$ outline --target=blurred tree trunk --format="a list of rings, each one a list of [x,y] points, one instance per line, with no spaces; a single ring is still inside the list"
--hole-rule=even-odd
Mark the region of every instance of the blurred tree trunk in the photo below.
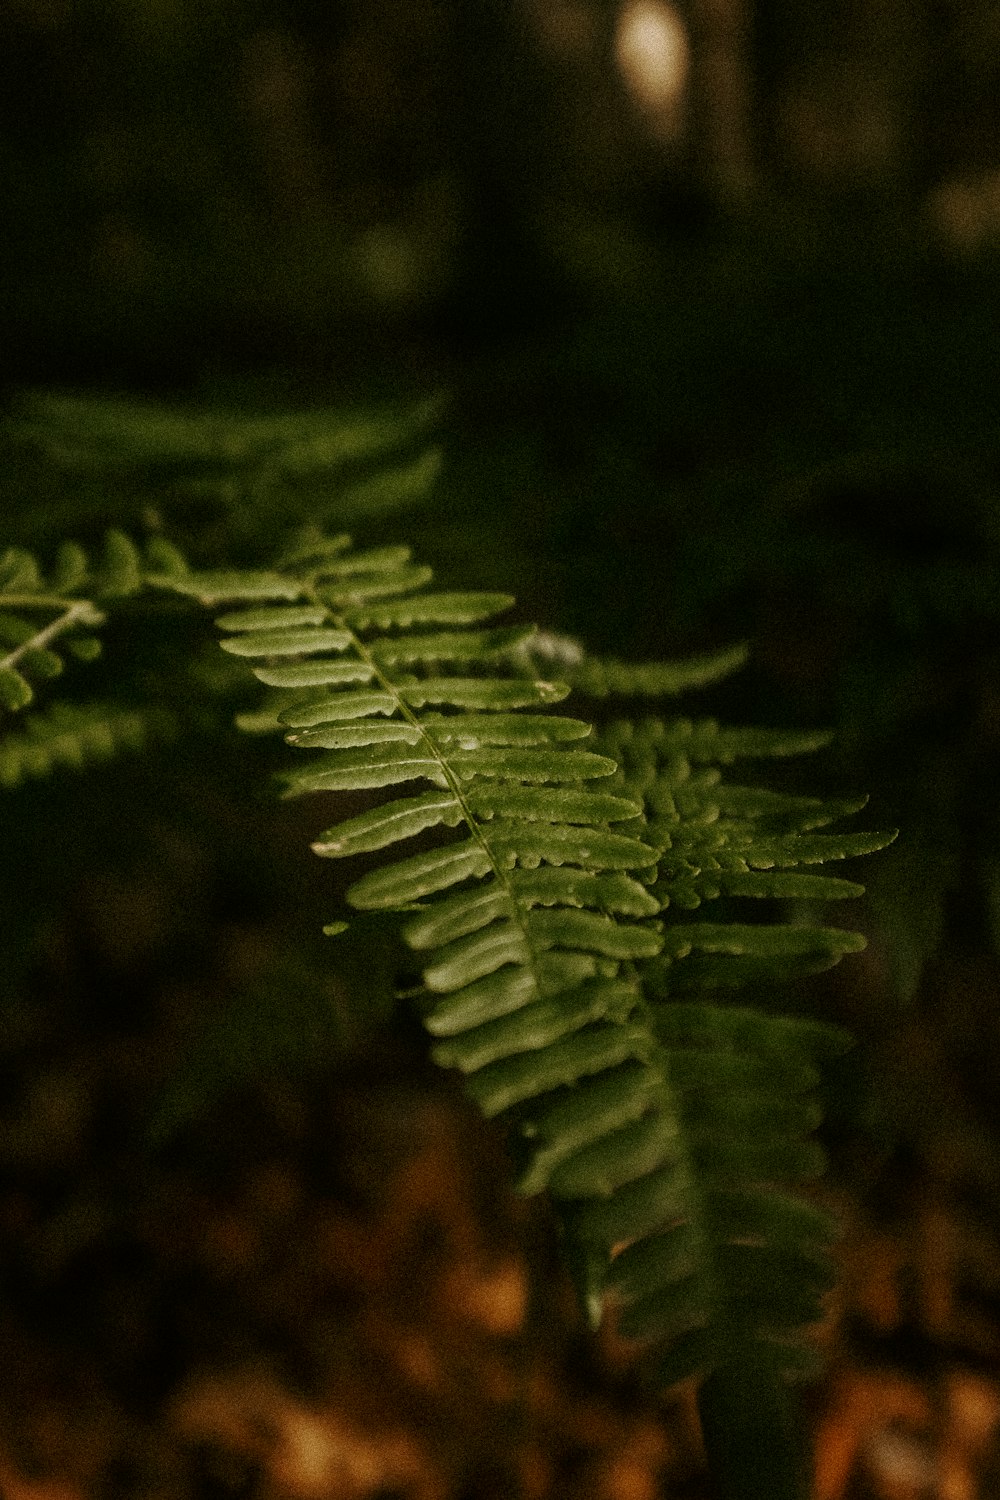
[[[689,89],[690,158],[695,181],[715,200],[728,207],[744,204],[751,195],[756,175],[751,112],[752,93],[752,22],[748,0],[689,0],[684,10],[690,33],[691,67]]]
[[[919,120],[929,64],[928,7],[913,0],[854,0],[833,10],[815,0],[758,0],[754,70],[757,84],[759,151],[767,173],[780,185],[812,191],[876,191],[894,198],[911,196],[919,174],[918,156]]]

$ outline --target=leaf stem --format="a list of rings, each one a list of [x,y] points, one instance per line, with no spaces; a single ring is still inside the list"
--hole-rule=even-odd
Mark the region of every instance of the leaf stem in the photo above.
[[[46,648],[53,640],[78,624],[97,626],[103,623],[105,617],[90,600],[83,599],[67,601],[63,600],[56,601],[50,596],[4,596],[2,603],[22,608],[33,607],[52,607],[57,603],[64,607],[63,612],[33,635],[15,647],[4,657],[0,659],[0,670],[15,668],[18,662],[29,652]]]
[[[538,956],[521,915],[522,910],[516,899],[508,874],[498,863],[478,821],[468,804],[459,779],[419,718],[401,696],[395,683],[386,676],[361,639],[344,618],[332,611],[322,598],[313,580],[307,589],[314,602],[324,607],[337,628],[343,629],[351,635],[355,650],[372,669],[375,679],[396,699],[399,711],[409,724],[417,730],[427,751],[437,762],[450,790],[459,806],[466,825],[489,859],[494,877],[505,891],[510,907],[511,918],[520,928],[528,957],[527,966],[531,972],[538,998],[544,998],[544,992],[538,968]]]

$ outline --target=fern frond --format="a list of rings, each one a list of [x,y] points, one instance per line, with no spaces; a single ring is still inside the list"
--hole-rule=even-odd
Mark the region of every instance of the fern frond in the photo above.
[[[136,709],[101,703],[73,704],[59,703],[42,711],[26,715],[17,728],[0,740],[0,788],[11,790],[30,778],[42,778],[61,768],[80,770],[126,752],[140,750],[150,739],[167,739],[174,731],[173,717],[161,708]]]
[[[863,804],[790,797],[722,781],[719,766],[746,755],[787,755],[822,744],[825,735],[721,728],[712,721],[612,726],[591,751],[586,722],[538,710],[562,700],[568,685],[533,676],[534,642],[491,623],[505,596],[433,592],[404,548],[354,555],[345,538],[314,538],[284,559],[279,572],[227,585],[226,598],[249,604],[267,595],[287,602],[224,613],[224,651],[246,660],[261,682],[297,695],[275,714],[292,746],[318,753],[311,765],[287,774],[287,795],[425,784],[331,826],[313,842],[316,853],[337,858],[394,851],[351,885],[347,899],[361,910],[411,910],[402,933],[423,963],[422,1013],[439,1064],[460,1069],[485,1115],[507,1115],[523,1148],[522,1190],[548,1189],[561,1203],[588,1305],[596,1317],[607,1289],[625,1303],[624,1328],[664,1344],[664,1378],[756,1360],[790,1372],[807,1358],[796,1331],[815,1318],[829,1276],[827,1219],[786,1192],[823,1163],[815,1142],[817,1062],[844,1042],[835,1030],[674,997],[712,985],[821,967],[862,946],[857,935],[837,929],[721,923],[660,924],[659,914],[722,894],[856,894],[854,884],[801,874],[792,867],[882,847],[886,836],[815,833]],[[445,839],[399,857],[395,847],[434,830]],[[218,598],[218,583],[191,575],[184,587]]]
[[[93,660],[100,652],[100,640],[93,632],[104,624],[106,607],[113,601],[136,593],[148,585],[174,586],[186,571],[187,564],[175,547],[160,538],[151,539],[142,552],[125,533],[112,529],[107,533],[102,551],[94,558],[75,542],[63,542],[47,575],[31,552],[11,547],[0,558],[0,708],[19,713],[34,701],[36,684],[61,675],[66,651],[81,660]]]
[[[598,746],[620,763],[612,791],[643,800],[643,820],[631,830],[663,852],[650,891],[667,916],[660,953],[637,960],[656,1047],[643,1072],[575,1090],[530,1123],[539,1145],[524,1184],[568,1199],[567,1224],[583,1248],[579,1259],[598,1288],[602,1260],[613,1255],[605,1286],[622,1303],[621,1330],[659,1347],[658,1374],[665,1383],[692,1374],[752,1369],[787,1376],[809,1369],[811,1352],[800,1331],[820,1316],[822,1294],[832,1281],[828,1247],[836,1226],[790,1191],[822,1170],[823,1154],[809,1135],[820,1119],[815,1094],[821,1062],[847,1045],[846,1035],[834,1028],[702,999],[727,985],[779,978],[828,966],[864,944],[858,934],[828,927],[670,920],[671,907],[690,908],[722,894],[772,897],[858,894],[858,886],[774,868],[849,856],[887,845],[892,834],[813,834],[864,804],[788,796],[723,782],[719,765],[745,755],[784,754],[815,739],[770,731],[738,731],[649,720],[611,725]]]
[[[443,409],[441,398],[373,406],[268,411],[175,406],[137,399],[39,393],[21,396],[15,415],[5,425],[8,436],[33,448],[60,471],[79,474],[99,473],[106,484],[134,483],[138,475],[147,498],[164,487],[223,504],[230,514],[230,532],[254,527],[252,512],[267,512],[269,531],[278,509],[286,512],[289,522],[312,515],[337,517],[338,522],[393,513],[426,497],[442,466],[439,448],[426,446],[427,435]]]
[[[12,434],[53,453],[64,464],[82,468],[133,468],[151,464],[174,467],[215,464],[257,468],[274,459],[290,474],[312,474],[382,453],[423,432],[440,413],[440,399],[425,400],[403,409],[365,410],[337,412],[321,409],[269,413],[175,406],[129,397],[93,397],[38,392],[20,397],[18,416],[8,425]]]
[[[323,857],[343,857],[391,849],[431,830],[455,830],[449,841],[381,863],[353,883],[347,899],[362,910],[416,908],[403,933],[424,963],[424,1019],[440,1063],[461,1069],[487,1115],[519,1108],[585,1078],[643,1060],[657,1044],[650,1026],[640,1021],[641,1000],[632,965],[659,952],[658,903],[634,872],[650,874],[658,851],[619,827],[640,817],[640,802],[602,789],[617,770],[616,761],[579,746],[591,732],[583,721],[537,711],[565,697],[568,687],[524,672],[525,631],[493,625],[494,616],[513,601],[503,595],[434,592],[402,548],[355,555],[341,539],[313,539],[282,562],[287,604],[225,612],[223,650],[245,659],[266,686],[306,691],[277,714],[292,745],[322,753],[286,778],[288,795],[429,783],[431,788],[383,802],[324,831],[312,846]],[[267,574],[244,580],[243,601],[252,602],[273,587]],[[203,597],[217,597],[218,581],[191,574],[184,586]]]

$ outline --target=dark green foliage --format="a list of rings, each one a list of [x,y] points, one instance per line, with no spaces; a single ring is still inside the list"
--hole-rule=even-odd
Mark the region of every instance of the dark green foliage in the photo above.
[[[149,739],[170,737],[175,729],[174,717],[164,708],[132,709],[112,704],[90,702],[84,705],[58,704],[26,717],[23,724],[0,740],[0,788],[11,789],[29,777],[45,777],[58,768],[82,769],[88,764],[103,761],[125,750],[140,750]]]
[[[740,645],[721,651],[676,662],[634,664],[609,658],[588,657],[568,666],[565,675],[575,690],[593,698],[618,697],[659,697],[676,694],[711,683],[745,664],[747,657],[747,647]]]
[[[32,488],[48,492],[49,502],[40,513],[17,514],[24,496],[17,489],[9,499],[14,523],[32,542],[56,540],[63,509],[92,527],[129,515],[136,530],[163,508],[186,545],[196,545],[202,558],[214,551],[226,566],[245,548],[257,559],[272,548],[276,528],[314,519],[334,526],[363,516],[369,526],[382,515],[392,516],[422,500],[440,472],[441,452],[428,444],[428,429],[441,413],[439,399],[357,406],[261,411],[236,407],[222,411],[196,406],[168,406],[131,397],[98,399],[41,393],[20,397],[15,416],[6,423],[6,445]]]
[[[836,928],[739,921],[693,922],[673,916],[719,897],[853,896],[859,887],[795,869],[880,849],[891,835],[819,832],[864,804],[782,794],[723,780],[720,767],[741,758],[795,754],[823,743],[823,736],[652,720],[612,723],[588,750],[585,721],[537,711],[564,698],[570,687],[531,672],[546,647],[490,623],[512,601],[496,594],[436,593],[404,547],[355,553],[346,537],[314,534],[270,573],[186,576],[182,587],[207,602],[240,603],[219,617],[224,652],[246,660],[262,683],[283,693],[272,714],[290,744],[319,756],[284,776],[288,795],[432,784],[372,806],[325,830],[312,845],[322,857],[382,856],[346,893],[357,908],[410,911],[402,935],[419,956],[423,978],[419,1007],[440,1065],[459,1069],[486,1115],[507,1117],[521,1146],[523,1191],[547,1189],[559,1203],[585,1302],[596,1319],[607,1295],[623,1303],[622,1329],[656,1347],[659,1379],[759,1367],[788,1377],[813,1367],[799,1331],[818,1318],[829,1281],[831,1221],[788,1191],[823,1168],[823,1155],[813,1140],[820,1064],[847,1040],[837,1029],[696,998],[698,992],[817,970],[864,945],[858,934]],[[596,668],[588,679],[577,661],[578,679],[642,690],[686,680],[681,669]],[[691,669],[692,678],[733,660],[730,652]]]
[[[831,1220],[795,1191],[822,1170],[817,1089],[824,1061],[846,1045],[838,1029],[728,1003],[726,990],[818,971],[864,945],[854,931],[792,921],[750,920],[732,903],[819,901],[859,894],[859,886],[809,869],[883,848],[890,836],[829,830],[864,802],[793,795],[723,776],[739,759],[793,756],[826,743],[816,732],[723,728],[713,720],[615,720],[595,734],[587,719],[555,708],[575,690],[585,698],[658,695],[711,681],[742,662],[743,647],[684,662],[635,664],[588,657],[575,642],[497,621],[514,601],[503,592],[439,589],[405,546],[353,548],[348,536],[309,529],[269,568],[228,564],[194,568],[158,537],[139,547],[116,531],[96,564],[75,547],[44,578],[29,553],[8,553],[6,580],[12,675],[30,691],[54,671],[43,657],[145,590],[181,609],[191,600],[216,611],[226,661],[264,684],[264,702],[237,715],[244,729],[278,735],[307,756],[281,773],[286,797],[352,793],[350,814],[316,834],[312,847],[324,859],[364,858],[346,894],[365,922],[404,912],[401,930],[422,975],[414,1000],[439,1065],[458,1070],[484,1114],[507,1122],[523,1192],[548,1191],[560,1211],[568,1258],[592,1321],[615,1302],[624,1332],[648,1345],[650,1366],[663,1384],[700,1374],[713,1421],[750,1370],[772,1390],[816,1364],[804,1330],[819,1317],[830,1278]],[[267,979],[206,1031],[156,1110],[150,1129],[160,1141],[197,1113],[215,1085],[287,1059],[294,1068],[336,1044],[337,1023],[307,975],[300,1023],[283,1012]],[[8,733],[0,748],[0,778],[7,787],[62,764],[79,765],[172,727],[165,714],[60,702]],[[723,902],[718,921],[691,917],[703,903]],[[353,939],[335,919],[324,929],[343,946]]]
[[[148,586],[173,587],[186,571],[187,564],[176,548],[160,537],[149,539],[142,552],[126,534],[114,528],[107,533],[101,552],[94,558],[75,542],[62,542],[49,573],[44,575],[34,554],[20,548],[8,548],[0,559],[0,642],[6,649],[0,660],[0,708],[15,714],[33,703],[37,684],[61,675],[64,667],[63,651],[86,663],[100,655],[100,639],[92,633],[105,624],[108,604],[135,594]]]
[[[606,1274],[629,1327],[653,1340],[663,1375],[712,1362],[711,1329],[740,1357],[704,1382],[702,1411],[721,1493],[792,1494],[788,1411],[772,1370],[797,1358],[794,1338],[751,1338],[739,1319],[773,1283],[790,1327],[814,1309],[826,1229],[736,1147],[777,1140],[769,1167],[787,1186],[814,1169],[815,1080],[838,1038],[779,1022],[776,980],[817,971],[858,945],[818,904],[861,894],[852,860],[879,840],[838,830],[854,787],[872,790],[877,826],[905,820],[909,836],[873,866],[866,918],[900,1001],[914,1001],[924,966],[946,939],[1000,942],[1000,832],[997,809],[997,304],[989,264],[962,270],[927,250],[927,210],[972,142],[894,162],[872,196],[799,189],[803,139],[776,140],[773,127],[817,48],[777,45],[766,16],[754,55],[762,193],[747,215],[712,228],[699,209],[613,141],[604,105],[572,118],[580,74],[536,57],[529,27],[470,19],[481,8],[399,7],[385,35],[381,7],[257,9],[15,6],[10,79],[27,127],[11,134],[13,267],[4,296],[11,367],[121,381],[130,367],[185,386],[207,357],[209,408],[46,395],[20,401],[0,504],[10,541],[41,556],[45,602],[0,607],[0,772],[12,895],[31,863],[39,890],[69,878],[59,819],[34,829],[45,798],[72,824],[146,825],[170,779],[193,824],[211,761],[246,821],[307,819],[317,791],[316,846],[361,913],[325,959],[359,1008],[372,986],[358,952],[382,957],[395,906],[415,958],[441,986],[496,960],[500,968],[420,995],[440,1061],[463,1069],[486,1109],[504,1113],[528,1190],[549,1182],[567,1214],[617,1207],[634,1183],[653,1205],[675,1125],[696,1173],[683,1213],[607,1262],[605,1241],[581,1232],[566,1251],[595,1300]],[[345,597],[304,604],[286,593],[291,557],[251,587],[282,529],[306,521],[418,536],[445,589],[516,590],[526,610],[596,646],[503,624],[351,624],[368,653],[315,647]],[[776,794],[735,759],[814,748],[820,737],[678,722],[586,733],[605,706],[710,684],[743,653],[706,649],[734,639],[752,642],[751,671],[700,710],[736,722],[831,725],[836,737],[805,799],[794,761],[773,771]],[[303,1061],[295,1040],[323,1008],[282,1004],[280,988],[234,1001],[200,1052],[205,1098],[257,1060]],[[389,369],[455,373],[455,330],[480,355],[491,316],[506,346],[460,371],[463,395],[441,507],[413,514],[438,466],[422,446],[433,403],[370,402]],[[183,583],[145,599],[161,527],[182,545],[235,650],[201,655]],[[307,400],[333,385],[336,410],[253,411],[244,397],[275,405],[273,377],[227,388],[225,369],[257,357],[313,362]],[[171,734],[172,748],[123,761],[114,786],[149,766],[148,795],[121,806],[99,776],[40,779]],[[537,974],[578,955],[610,969],[496,1013],[537,948]],[[898,1008],[856,1005],[857,1025],[898,1057]],[[237,617],[277,606],[285,641],[264,658]],[[283,733],[295,747],[284,806],[265,811]],[[298,883],[280,872],[284,919],[319,924]],[[960,59],[936,57],[932,94],[951,97]],[[343,398],[353,361],[369,368],[364,407]],[[418,599],[423,572],[396,556],[395,583]],[[221,729],[233,713],[263,739],[235,747]],[[7,904],[1,985],[22,911]],[[240,695],[248,661],[268,688],[258,703]],[[697,164],[709,111],[697,107],[689,156]],[[546,708],[535,681],[581,695]],[[108,525],[154,542],[98,544]],[[701,1278],[691,1270],[692,1225],[700,1226]],[[635,664],[694,647],[697,660]],[[208,836],[232,848],[235,817]],[[728,1161],[741,1186],[711,1182]]]
[[[272,534],[277,514],[323,513],[321,502],[335,476],[338,515],[392,511],[422,495],[438,473],[439,453],[423,445],[424,432],[441,403],[426,400],[380,411],[351,409],[219,414],[195,408],[170,408],[129,398],[99,400],[46,394],[22,398],[5,435],[15,466],[27,460],[28,497],[15,490],[9,501],[13,531],[42,537],[54,555],[46,567],[25,547],[10,547],[0,559],[0,718],[29,709],[40,689],[72,662],[96,659],[110,614],[144,590],[190,595],[185,557],[160,534],[156,505],[164,500],[196,522],[188,531],[204,556],[206,535],[224,515],[228,566],[200,573],[199,599],[216,603],[247,578],[230,566],[241,540]],[[3,742],[4,781],[11,786],[24,775],[41,775],[54,764],[82,764],[134,739],[139,720],[122,720],[114,727],[99,703],[72,704],[77,735],[70,734],[70,720],[29,722],[16,737],[8,730]],[[52,517],[58,518],[67,484],[74,495],[72,511],[86,522],[135,511],[136,529],[154,530],[140,544],[114,525],[99,546],[86,548],[51,534]],[[288,587],[273,575],[258,582],[256,598],[286,597]],[[42,486],[60,499],[39,508],[32,492]]]

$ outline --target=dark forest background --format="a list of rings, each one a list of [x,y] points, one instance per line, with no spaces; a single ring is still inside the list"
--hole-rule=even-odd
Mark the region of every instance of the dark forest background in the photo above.
[[[841,776],[885,798],[884,823],[908,824],[928,868],[891,879],[896,980],[908,994],[953,901],[954,919],[982,937],[1000,922],[994,855],[997,811],[985,791],[997,734],[997,571],[1000,536],[1000,15],[993,4],[862,0],[835,8],[776,0],[591,0],[367,0],[340,4],[239,0],[15,0],[0,15],[4,243],[0,281],[0,343],[11,410],[33,389],[123,394],[244,412],[326,408],[338,415],[442,402],[436,433],[447,462],[431,500],[369,522],[389,535],[404,529],[448,577],[511,588],[544,626],[579,633],[595,648],[649,656],[749,640],[752,666],[725,703],[746,716],[837,727]],[[142,510],[127,484],[81,482],[55,439],[44,475],[15,443],[1,483],[12,541],[42,543],[74,525],[129,524]],[[191,502],[164,517],[183,533]],[[114,445],[114,418],[103,417],[99,443]]]
[[[421,428],[445,454],[435,490],[350,516],[358,538],[408,540],[449,586],[511,589],[527,617],[620,656],[651,659],[748,641],[750,666],[683,709],[748,722],[834,728],[834,747],[789,778],[812,792],[872,792],[867,826],[901,828],[899,842],[863,869],[868,954],[793,999],[851,1027],[861,1043],[827,1087],[831,1189],[850,1228],[832,1331],[833,1376],[813,1405],[820,1435],[819,1500],[996,1495],[1000,1417],[1000,1021],[1000,8],[983,0],[222,0],[8,0],[0,9],[0,379],[5,410],[0,533],[47,555],[58,537],[161,524],[210,566],[234,549],[252,563],[284,518],[129,450],[154,404],[246,421],[265,413],[330,411],[330,428],[434,405]],[[0,996],[6,1372],[1,1375],[0,1490],[14,1500],[50,1500],[15,1477],[101,1496],[383,1496],[630,1500],[701,1495],[696,1441],[680,1407],[644,1407],[621,1346],[586,1347],[557,1273],[551,1224],[496,1194],[503,1157],[447,1083],[431,1082],[416,1035],[384,1039],[395,956],[387,932],[365,930],[334,975],[318,929],[333,910],[306,848],[311,830],[270,803],[267,752],[234,744],[213,720],[193,743],[9,795]],[[251,1435],[253,1413],[292,1433],[321,1393],[343,1461],[339,1487]],[[161,671],[162,640],[133,618],[112,639],[137,682]],[[541,1383],[514,1419],[495,1390],[529,1370]],[[445,1370],[435,1387],[412,1349],[419,1333]],[[515,1270],[527,1264],[536,1291],[527,1325]],[[37,392],[92,396],[97,406],[45,406]],[[366,1030],[348,1002],[367,987],[374,1021]]]

